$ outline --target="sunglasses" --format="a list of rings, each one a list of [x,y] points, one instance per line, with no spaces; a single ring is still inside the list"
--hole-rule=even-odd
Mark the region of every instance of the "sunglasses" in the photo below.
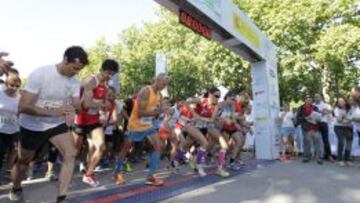
[[[11,88],[16,88],[16,89],[20,88],[20,85],[16,85],[8,84],[6,85]]]
[[[219,99],[220,97],[220,95],[214,95],[215,98]]]

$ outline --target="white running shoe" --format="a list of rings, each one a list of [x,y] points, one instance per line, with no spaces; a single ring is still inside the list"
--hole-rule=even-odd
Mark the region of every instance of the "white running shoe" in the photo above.
[[[95,174],[89,175],[89,176],[85,174],[84,173],[82,181],[87,184],[91,186],[92,187],[97,187],[99,186],[99,182],[97,180],[95,176]]]
[[[206,176],[207,175],[202,165],[203,164],[197,164],[196,167],[200,177],[202,178]]]

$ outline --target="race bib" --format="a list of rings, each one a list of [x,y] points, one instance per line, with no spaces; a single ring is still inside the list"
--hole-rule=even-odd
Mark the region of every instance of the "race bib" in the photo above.
[[[14,114],[4,112],[0,112],[0,123],[4,125],[15,124],[18,122],[17,116]]]
[[[88,114],[92,115],[96,115],[99,114],[99,108],[89,108],[88,110]]]
[[[140,119],[140,123],[144,125],[148,125],[152,126],[153,124],[153,118],[151,117],[143,117]]]
[[[221,115],[222,118],[229,117],[231,116],[231,111],[223,111]]]
[[[203,121],[197,121],[196,123],[196,127],[199,128],[207,128],[207,122]]]
[[[64,102],[63,101],[53,100],[46,100],[40,99],[39,101],[38,99],[37,106],[38,106],[42,108],[48,109],[49,110],[53,110],[59,108],[64,105]]]

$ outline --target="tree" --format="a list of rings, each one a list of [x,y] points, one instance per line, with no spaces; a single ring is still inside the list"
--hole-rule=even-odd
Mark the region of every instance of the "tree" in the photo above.
[[[339,81],[337,87],[340,92],[349,91],[348,87],[354,82],[354,75],[358,75],[359,69],[356,69],[353,62],[359,60],[359,55],[354,54],[359,52],[359,36],[358,32],[359,24],[359,8],[358,3],[354,0],[304,0],[300,1],[286,0],[281,1],[275,0],[234,0],[267,35],[279,48],[279,56],[280,90],[281,98],[286,101],[293,99],[299,99],[305,94],[319,92],[324,89],[324,93],[329,97],[334,97],[334,84],[330,85],[331,81]],[[344,39],[342,43],[336,42],[338,38]],[[343,31],[335,31],[339,29]]]
[[[89,58],[90,64],[84,68],[85,69],[80,72],[80,78],[83,78],[90,75],[98,73],[99,70],[103,61],[111,56],[111,46],[107,44],[105,38],[103,37],[96,41],[95,46],[91,47],[92,48],[87,49],[87,51]]]
[[[288,0],[233,0],[236,4],[240,6],[258,26],[279,48],[278,54],[280,95],[283,102],[297,101],[302,99],[305,94],[313,94],[323,91],[328,98],[333,98],[338,94],[345,93],[359,77],[359,44],[359,16],[360,12],[355,0],[304,0],[300,1]],[[123,96],[137,92],[142,84],[147,83],[153,80],[155,71],[155,56],[158,51],[166,53],[168,61],[168,70],[172,80],[170,94],[177,96],[190,96],[200,92],[212,85],[221,85],[238,91],[243,90],[251,91],[250,65],[218,43],[206,40],[178,23],[177,17],[162,8],[158,12],[160,20],[154,23],[145,23],[139,27],[133,26],[123,31],[115,44],[107,45],[105,40],[98,41],[95,47],[89,49],[91,58],[97,63],[107,57],[111,56],[121,62],[121,87]],[[88,74],[99,66],[95,65],[83,74]]]

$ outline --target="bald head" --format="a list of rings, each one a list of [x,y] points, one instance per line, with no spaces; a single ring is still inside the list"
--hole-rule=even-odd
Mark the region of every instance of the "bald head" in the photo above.
[[[169,76],[165,73],[161,73],[157,75],[155,79],[155,84],[154,84],[157,89],[157,90],[161,91],[162,90],[169,84],[170,80]]]
[[[157,75],[155,80],[158,81],[165,80],[169,80],[169,76],[165,73],[161,73]]]

